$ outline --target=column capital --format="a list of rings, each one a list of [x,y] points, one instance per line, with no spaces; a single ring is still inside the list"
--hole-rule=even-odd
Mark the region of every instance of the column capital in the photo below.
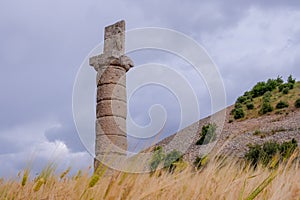
[[[121,57],[109,56],[105,54],[99,54],[101,55],[91,57],[89,60],[89,65],[93,66],[97,72],[101,67],[106,66],[120,66],[124,68],[127,72],[131,67],[135,66],[134,65],[133,61],[127,56],[125,55],[119,56]]]

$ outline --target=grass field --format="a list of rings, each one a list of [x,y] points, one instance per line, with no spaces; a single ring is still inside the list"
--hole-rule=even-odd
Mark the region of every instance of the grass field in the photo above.
[[[267,169],[259,166],[255,169],[251,167],[243,162],[239,162],[229,159],[218,161],[211,159],[200,170],[196,170],[191,166],[183,168],[179,167],[171,174],[164,170],[149,174],[130,174],[119,172],[114,173],[112,176],[103,175],[105,171],[100,171],[92,176],[88,174],[88,170],[85,172],[78,171],[76,175],[72,176],[68,175],[70,168],[61,174],[56,174],[54,165],[50,165],[41,172],[39,176],[29,180],[30,171],[27,169],[20,173],[19,176],[11,180],[5,180],[1,179],[0,186],[0,199],[107,199],[238,199],[300,199],[300,174],[298,153],[294,153],[289,160],[277,165],[276,159]]]

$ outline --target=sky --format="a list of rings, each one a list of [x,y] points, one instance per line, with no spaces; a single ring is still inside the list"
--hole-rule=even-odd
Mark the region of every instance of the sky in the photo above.
[[[103,40],[104,27],[122,19],[126,21],[127,30],[146,27],[160,27],[176,30],[192,38],[202,46],[215,64],[222,78],[226,94],[227,105],[233,104],[236,98],[248,90],[257,82],[282,75],[285,80],[291,73],[296,79],[300,80],[300,38],[300,2],[295,0],[288,1],[270,0],[262,1],[256,0],[200,1],[192,0],[188,1],[172,0],[160,1],[156,0],[148,1],[112,0],[108,1],[92,0],[85,1],[75,0],[29,0],[25,1],[4,0],[0,2],[0,112],[0,176],[12,177],[27,166],[31,166],[33,173],[37,173],[52,160],[58,161],[60,170],[72,166],[73,171],[91,166],[93,159],[80,140],[74,123],[72,111],[72,92],[77,73],[82,63],[93,49]],[[139,89],[127,104],[131,118],[138,124],[144,127],[151,122],[148,112],[152,105],[159,104],[163,106],[167,115],[165,127],[162,131],[165,136],[172,134],[178,130],[180,120],[180,108],[174,94],[159,85],[150,85]],[[127,73],[127,84],[132,84],[137,77],[147,77],[147,74],[137,73],[139,66],[149,62],[165,64],[185,77],[195,92],[198,100],[201,118],[211,114],[211,102],[210,95],[204,80],[193,71],[191,66],[175,56],[162,51],[144,50],[129,54],[136,66]],[[134,139],[130,139],[132,150],[138,144]],[[194,123],[188,118],[186,124]],[[162,75],[168,78],[168,73]]]

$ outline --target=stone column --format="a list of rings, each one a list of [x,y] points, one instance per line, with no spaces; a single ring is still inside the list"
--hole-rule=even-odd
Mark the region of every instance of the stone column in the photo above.
[[[94,163],[94,169],[96,170],[102,160],[106,158],[114,159],[114,156],[122,155],[126,156],[127,147],[126,126],[127,105],[126,90],[126,72],[134,65],[130,58],[124,55],[125,51],[125,21],[120,21],[105,28],[104,45],[103,54],[90,58],[90,65],[94,67],[97,72],[97,95],[96,118],[96,134],[95,153],[96,157]]]

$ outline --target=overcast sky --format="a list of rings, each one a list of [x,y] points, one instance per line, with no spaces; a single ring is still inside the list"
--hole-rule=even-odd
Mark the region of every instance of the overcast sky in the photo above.
[[[160,1],[156,0],[146,1],[113,0],[107,1],[51,0],[29,0],[25,1],[3,0],[0,3],[0,109],[0,176],[13,176],[32,161],[33,173],[37,173],[50,160],[61,160],[60,165],[62,169],[72,165],[73,170],[87,167],[92,164],[92,158],[81,143],[75,128],[72,113],[72,91],[77,72],[82,62],[92,49],[102,41],[104,27],[121,19],[126,19],[127,29],[146,27],[162,27],[176,30],[191,37],[204,47],[218,68],[224,83],[227,97],[227,105],[234,103],[235,99],[253,86],[256,82],[281,75],[286,79],[290,73],[300,80],[300,2],[296,0],[286,1],[273,0],[261,1],[239,1],[235,0],[221,1],[186,1],[172,0]],[[136,123],[143,125],[149,124],[148,109],[154,104],[163,104],[169,116],[164,131],[167,136],[178,129],[179,112],[178,103],[173,95],[165,89],[157,86],[149,86],[139,90],[129,103],[129,111]],[[149,62],[156,62],[168,65],[186,76],[199,99],[201,118],[210,114],[210,96],[203,80],[187,68],[181,60],[163,52],[151,51],[131,53],[130,55],[137,66]],[[128,84],[136,77],[134,69],[128,72]]]

